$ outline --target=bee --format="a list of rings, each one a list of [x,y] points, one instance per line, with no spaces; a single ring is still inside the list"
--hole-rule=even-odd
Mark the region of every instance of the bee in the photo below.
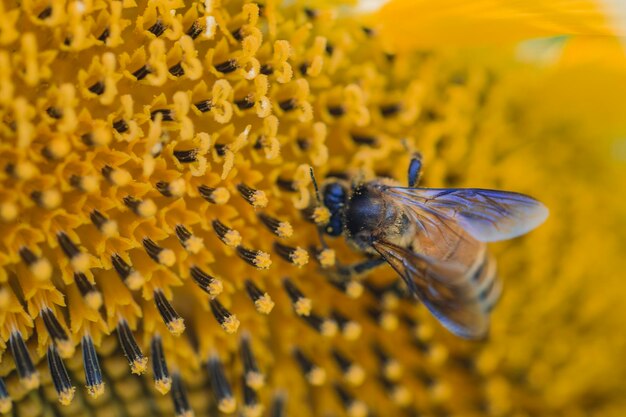
[[[417,188],[422,165],[420,156],[416,154],[411,161],[408,171],[408,187],[402,186],[390,179],[378,178],[371,181],[352,184],[342,178],[327,178],[323,184],[320,201],[329,211],[330,217],[326,225],[320,228],[320,238],[326,235],[334,237],[344,236],[349,244],[370,258],[344,271],[359,273],[385,263],[389,264],[404,281],[410,293],[423,303],[442,325],[454,334],[466,339],[480,339],[485,337],[489,328],[489,315],[501,292],[501,285],[496,273],[496,262],[487,250],[487,243],[509,239],[525,234],[544,222],[549,212],[545,205],[530,196],[513,192],[471,188]],[[311,171],[313,182],[319,197],[319,189]]]

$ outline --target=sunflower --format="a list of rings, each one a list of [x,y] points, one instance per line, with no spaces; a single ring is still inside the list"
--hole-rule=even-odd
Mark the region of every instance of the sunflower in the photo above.
[[[143,415],[346,416],[619,416],[626,403],[620,392],[625,377],[623,280],[626,209],[622,193],[626,156],[626,63],[613,22],[593,3],[568,0],[505,5],[495,1],[394,1],[365,13],[349,2],[125,0],[10,0],[0,3],[0,410],[18,416],[61,415]],[[316,231],[329,220],[329,213],[316,199],[310,167],[320,181],[329,176],[404,178],[413,152],[424,155],[423,185],[435,187],[489,187],[531,193],[551,207],[552,219],[532,235],[492,246],[506,290],[494,312],[489,340],[469,343],[450,334],[420,305],[414,303],[390,267],[343,279],[337,270],[361,258],[340,237],[323,246]]]

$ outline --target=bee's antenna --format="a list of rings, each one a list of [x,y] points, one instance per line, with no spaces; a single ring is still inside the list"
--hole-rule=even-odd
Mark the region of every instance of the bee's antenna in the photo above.
[[[311,178],[315,191],[316,198],[319,204],[320,203],[321,205],[321,200],[319,188],[314,174],[313,167],[310,167],[310,174]]]

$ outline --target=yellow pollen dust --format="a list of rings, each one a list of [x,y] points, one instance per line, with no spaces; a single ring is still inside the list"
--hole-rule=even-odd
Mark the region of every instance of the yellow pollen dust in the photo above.
[[[8,222],[12,221],[18,216],[19,210],[16,204],[12,202],[3,202],[0,206],[0,217],[3,221]]]
[[[136,210],[138,215],[145,218],[153,217],[156,213],[157,211],[157,207],[153,200],[149,199],[147,199],[140,202]]]
[[[51,277],[52,271],[52,267],[50,263],[47,259],[43,258],[38,258],[30,267],[31,271],[37,280],[42,281],[47,281]]]
[[[307,264],[309,260],[309,255],[307,251],[299,247],[289,255],[289,257],[294,264],[299,267],[303,266]]]
[[[264,314],[269,314],[273,309],[275,305],[274,301],[271,298],[268,293],[264,293],[263,295],[256,300],[254,302],[255,307],[258,312]]]
[[[127,171],[123,169],[114,169],[109,175],[109,179],[114,185],[121,186],[125,186],[129,184],[132,180],[131,174]]]
[[[362,284],[358,281],[352,280],[346,284],[346,293],[350,298],[355,299],[359,298],[363,293],[364,288]]]
[[[382,328],[387,331],[393,331],[397,329],[399,324],[399,322],[398,318],[395,314],[388,312],[383,312],[380,318],[380,323]]]
[[[255,404],[253,405],[246,405],[244,408],[243,413],[244,417],[259,417],[263,415],[264,407],[262,404]]]
[[[352,402],[348,408],[347,412],[349,417],[366,417],[370,411],[365,403],[359,400],[356,400]]]
[[[360,336],[362,331],[362,327],[358,322],[350,321],[344,325],[342,333],[345,339],[351,341],[357,340]]]
[[[60,404],[66,406],[70,405],[70,404],[74,399],[76,387],[71,387],[71,388],[64,390],[63,391],[59,393],[59,395],[58,399]]]
[[[133,290],[137,290],[141,288],[143,285],[145,281],[142,275],[137,271],[132,271],[128,276],[125,281],[125,282],[129,289]]]
[[[58,207],[61,203],[62,199],[61,194],[56,190],[52,189],[50,190],[46,190],[41,193],[40,200],[42,206],[47,209],[52,209]]]
[[[338,326],[337,323],[333,320],[327,319],[323,321],[323,322],[320,330],[322,335],[326,337],[332,337],[336,335],[338,330]]]
[[[73,342],[70,340],[62,340],[56,342],[56,347],[61,357],[66,358],[71,358],[75,351],[75,347]]]
[[[272,263],[269,253],[259,251],[255,257],[253,261],[254,264],[257,268],[262,269],[269,269]]]
[[[236,400],[232,397],[228,397],[220,400],[218,404],[218,409],[222,412],[228,414],[229,414],[233,413],[236,409],[237,405]]]
[[[98,383],[98,384],[91,386],[87,386],[87,391],[90,396],[95,399],[96,398],[100,397],[104,392],[105,388],[104,383]]]
[[[293,234],[293,229],[292,225],[288,222],[282,221],[284,222],[280,222],[276,230],[277,235],[282,238],[288,238],[292,236]]]
[[[264,208],[267,206],[268,202],[268,198],[265,192],[261,190],[256,190],[253,194],[251,198],[251,202],[254,208]]]
[[[313,212],[312,217],[313,221],[318,225],[326,225],[330,219],[331,214],[329,210],[325,207],[316,207]]]
[[[231,315],[227,317],[226,317],[222,323],[220,324],[223,329],[229,334],[233,334],[236,333],[240,325],[240,322],[236,316],[237,315]]]
[[[169,267],[173,266],[176,262],[176,256],[174,252],[172,250],[168,249],[164,249],[159,252],[158,257],[159,263],[165,266]]]
[[[248,386],[256,390],[257,390],[264,386],[265,384],[265,376],[259,372],[251,371],[245,374],[246,383]]]
[[[72,257],[71,262],[72,268],[77,272],[87,272],[91,266],[91,262],[89,256],[85,253],[79,253]]]
[[[223,284],[222,280],[218,279],[214,279],[209,285],[208,287],[209,295],[213,298],[217,297],[218,295],[222,293],[223,289]]]
[[[184,332],[185,328],[184,320],[181,318],[177,318],[173,320],[172,320],[166,324],[167,327],[170,332],[171,333],[175,336],[179,336],[180,335]]]
[[[354,386],[360,386],[365,379],[365,372],[362,367],[354,364],[349,367],[344,376],[345,380],[350,384]]]
[[[97,310],[102,306],[103,300],[102,295],[100,292],[96,291],[91,291],[85,295],[85,301],[87,305],[91,308],[95,310]]]
[[[164,377],[166,378],[159,379],[155,381],[154,385],[156,390],[163,395],[165,395],[170,392],[172,383],[172,381],[170,377]]]
[[[88,175],[81,178],[80,186],[82,190],[88,193],[94,193],[99,190],[99,181],[97,177],[90,175]]]
[[[448,349],[444,345],[440,343],[435,343],[429,350],[428,355],[430,362],[434,365],[439,366],[446,362],[448,355]]]
[[[312,386],[320,386],[324,384],[326,380],[326,372],[322,367],[315,366],[306,374],[306,378]]]
[[[195,236],[191,237],[185,241],[184,246],[185,244],[185,249],[191,253],[196,254],[200,252],[204,247],[204,244],[203,239]]]
[[[409,404],[412,400],[412,396],[410,390],[405,386],[396,386],[392,391],[391,395],[394,402],[400,406],[405,406]]]
[[[32,178],[39,173],[35,165],[29,162],[25,161],[26,162],[19,162],[14,165],[13,171],[15,176],[20,179],[27,180]]]
[[[226,188],[222,187],[217,187],[219,188],[215,188],[211,194],[211,197],[214,203],[218,205],[222,205],[227,203],[229,201],[230,197],[230,193]]]
[[[134,360],[130,365],[131,371],[133,374],[140,375],[144,374],[147,368],[148,361],[148,357],[141,357],[141,358]]]
[[[332,267],[336,264],[336,252],[332,249],[324,249],[319,253],[318,258],[318,260],[323,268],[327,268]]]
[[[225,234],[223,238],[224,243],[228,246],[231,247],[236,247],[240,245],[242,240],[242,238],[239,232],[235,230],[232,229],[225,233]]]
[[[295,302],[294,307],[295,312],[300,316],[309,316],[311,312],[312,308],[312,303],[311,299],[305,297],[301,297]]]
[[[186,181],[182,178],[177,178],[169,183],[168,190],[174,198],[175,197],[181,197],[185,194],[186,188]]]
[[[118,226],[116,221],[112,220],[108,220],[103,224],[102,225],[100,229],[102,233],[105,237],[114,237],[119,235]]]
[[[403,371],[402,364],[401,366],[400,362],[394,359],[388,360],[383,369],[383,372],[386,378],[392,381],[398,381],[402,375]]]
[[[31,390],[39,387],[40,383],[40,378],[38,372],[35,372],[23,378],[20,378],[20,382],[23,387],[28,390]]]

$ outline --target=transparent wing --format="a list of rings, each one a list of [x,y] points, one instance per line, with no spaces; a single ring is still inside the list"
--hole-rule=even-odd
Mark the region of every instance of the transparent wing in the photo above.
[[[442,324],[455,335],[470,339],[479,339],[486,335],[489,325],[489,318],[487,312],[483,309],[475,286],[466,278],[465,269],[456,263],[438,261],[385,241],[374,241],[373,247],[396,271],[403,279],[409,288]]]
[[[447,220],[453,220],[457,223],[474,238],[483,242],[490,242],[508,239],[522,235],[532,230],[544,222],[548,215],[549,211],[542,203],[531,197],[522,194],[511,192],[481,189],[445,189],[385,187],[384,192],[392,198],[411,208],[416,222],[424,229],[441,229],[441,223]],[[441,232],[442,236],[433,236],[432,239],[445,237],[445,233]]]

